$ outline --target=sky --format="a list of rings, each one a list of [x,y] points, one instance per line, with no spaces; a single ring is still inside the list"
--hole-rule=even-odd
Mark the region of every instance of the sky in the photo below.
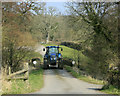
[[[50,7],[51,6],[57,8],[61,13],[65,15],[66,13],[66,9],[68,9],[64,6],[66,5],[65,2],[46,2],[46,7]]]

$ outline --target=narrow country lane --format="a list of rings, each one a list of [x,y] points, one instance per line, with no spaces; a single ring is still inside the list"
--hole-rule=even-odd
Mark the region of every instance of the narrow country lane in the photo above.
[[[92,84],[82,81],[83,80],[79,80],[70,75],[66,70],[54,69],[46,69],[48,70],[44,70],[44,87],[40,90],[36,92],[32,93],[33,94],[102,94],[104,93],[100,92],[96,90],[99,89],[103,86],[101,85]],[[46,48],[42,45],[38,44],[35,47],[35,51],[40,53],[43,57],[45,53],[45,51],[44,53],[43,48]]]
[[[73,77],[67,72],[65,71],[67,70],[53,69],[47,69],[49,70],[45,70],[44,73],[44,87],[39,91],[32,93],[33,94],[102,94],[104,93],[100,92],[96,90],[102,87],[102,85],[91,84],[77,79]]]

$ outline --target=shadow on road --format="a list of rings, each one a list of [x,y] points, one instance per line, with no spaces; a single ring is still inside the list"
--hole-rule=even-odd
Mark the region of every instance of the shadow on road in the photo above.
[[[103,89],[99,88],[87,88],[91,90],[101,91]]]

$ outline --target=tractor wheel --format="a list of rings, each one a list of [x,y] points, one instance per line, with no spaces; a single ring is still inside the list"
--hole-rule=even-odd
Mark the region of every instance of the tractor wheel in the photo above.
[[[48,69],[48,67],[47,63],[44,63],[44,64],[43,68],[46,69]]]
[[[63,66],[59,64],[58,67],[58,69],[62,69],[63,71]]]
[[[61,66],[60,69],[63,70],[63,66]]]
[[[62,67],[59,69],[63,70],[63,67]]]

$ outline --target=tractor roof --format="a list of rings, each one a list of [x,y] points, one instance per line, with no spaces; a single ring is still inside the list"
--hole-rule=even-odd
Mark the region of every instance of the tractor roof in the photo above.
[[[45,48],[61,48],[58,46],[48,46]]]

